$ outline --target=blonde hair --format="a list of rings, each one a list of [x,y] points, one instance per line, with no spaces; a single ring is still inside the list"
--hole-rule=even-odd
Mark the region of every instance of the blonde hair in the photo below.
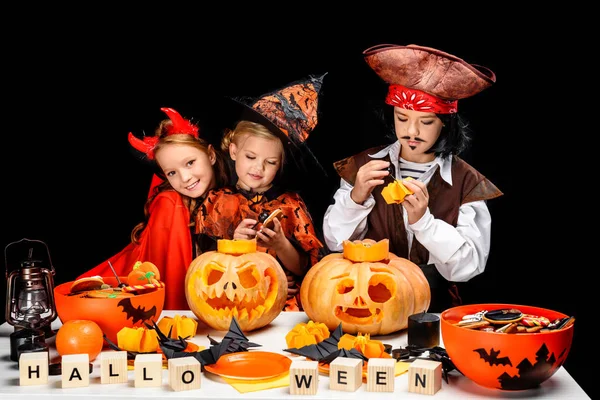
[[[284,145],[279,137],[266,128],[264,125],[246,120],[241,120],[236,125],[234,129],[226,129],[221,142],[221,149],[227,153],[229,150],[229,145],[233,142],[236,146],[241,147],[242,143],[248,136],[252,136],[269,140],[276,140],[280,144],[281,152],[280,174],[282,172],[285,161],[285,152]]]

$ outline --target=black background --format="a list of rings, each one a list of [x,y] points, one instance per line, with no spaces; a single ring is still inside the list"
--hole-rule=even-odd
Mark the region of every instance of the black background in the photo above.
[[[149,170],[132,156],[126,137],[129,131],[150,133],[164,116],[159,107],[169,106],[200,122],[206,134],[215,138],[220,112],[214,100],[223,96],[257,96],[308,75],[327,72],[321,98],[321,120],[307,143],[330,175],[326,178],[310,173],[303,194],[316,221],[320,221],[338,183],[330,163],[383,141],[371,105],[382,102],[386,87],[362,59],[362,50],[381,43],[416,44],[435,47],[494,70],[498,83],[475,97],[459,102],[459,110],[470,122],[475,135],[473,145],[464,157],[503,191],[505,195],[488,203],[493,218],[492,247],[486,271],[472,281],[464,299],[468,302],[499,302],[540,306],[576,316],[574,343],[565,366],[587,393],[592,393],[591,370],[583,364],[596,359],[591,345],[597,300],[591,291],[591,273],[597,268],[588,257],[587,220],[587,186],[577,180],[593,156],[588,132],[592,116],[575,116],[592,110],[571,108],[578,101],[569,84],[577,81],[581,66],[570,62],[556,40],[565,40],[552,23],[542,30],[528,27],[533,16],[510,15],[498,26],[490,25],[487,13],[478,20],[448,18],[447,25],[436,25],[421,13],[409,15],[378,10],[379,23],[369,10],[353,21],[339,15],[326,18],[310,13],[297,17],[228,20],[206,13],[188,14],[165,8],[161,19],[147,20],[141,13],[114,20],[89,12],[72,19],[51,17],[22,18],[22,27],[5,43],[2,150],[3,192],[2,247],[21,238],[42,239],[49,247],[56,273],[56,284],[69,281],[126,246],[132,227],[140,221],[151,175]],[[4,300],[6,286],[0,288]]]

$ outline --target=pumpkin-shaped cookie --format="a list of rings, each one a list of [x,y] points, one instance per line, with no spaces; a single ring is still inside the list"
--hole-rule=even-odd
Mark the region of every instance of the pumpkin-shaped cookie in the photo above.
[[[276,318],[283,309],[287,296],[287,279],[282,267],[274,257],[266,253],[256,251],[256,240],[223,240],[218,240],[218,250],[204,253],[192,261],[186,273],[185,286],[186,298],[191,311],[202,321],[212,328],[225,331],[229,330],[231,321],[235,317],[241,329],[246,332],[263,327]]]
[[[409,260],[395,255],[389,252],[389,239],[384,239],[378,242],[368,239],[360,241],[344,241],[344,253],[332,253],[324,257],[307,272],[302,283],[300,294],[302,304],[307,315],[312,321],[324,323],[330,330],[334,330],[341,322],[344,333],[355,334],[385,335],[408,327],[408,317],[413,314],[426,311],[431,301],[431,292],[426,278],[420,268]]]

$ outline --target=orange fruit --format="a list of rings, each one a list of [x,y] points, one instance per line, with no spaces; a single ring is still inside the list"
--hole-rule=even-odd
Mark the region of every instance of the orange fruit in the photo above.
[[[60,356],[74,354],[88,354],[90,363],[96,358],[102,350],[104,343],[103,332],[96,322],[89,320],[68,320],[59,329],[56,335],[55,342],[56,350]]]

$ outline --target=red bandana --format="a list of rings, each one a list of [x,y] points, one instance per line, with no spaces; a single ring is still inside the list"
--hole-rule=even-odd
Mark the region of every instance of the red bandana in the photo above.
[[[398,84],[393,84],[389,86],[388,94],[385,101],[387,104],[398,107],[411,110],[425,112],[432,112],[438,114],[451,114],[457,112],[457,100],[452,101],[439,98],[417,89],[410,89]]]

